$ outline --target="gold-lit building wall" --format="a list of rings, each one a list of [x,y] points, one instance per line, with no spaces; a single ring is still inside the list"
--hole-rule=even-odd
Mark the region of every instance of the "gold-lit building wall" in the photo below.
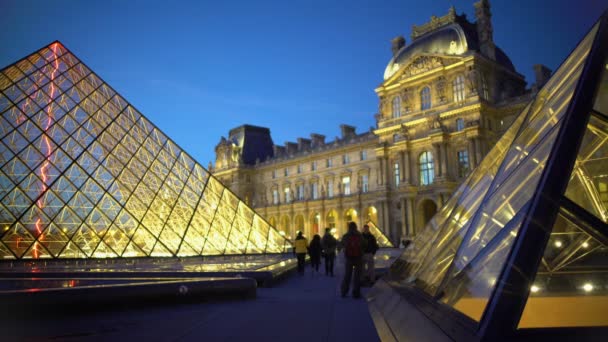
[[[326,227],[335,227],[337,236],[345,232],[347,222],[353,220],[361,225],[370,219],[395,242],[415,236],[446,201],[455,189],[478,164],[530,99],[537,87],[527,90],[523,76],[517,73],[506,55],[492,42],[490,12],[477,11],[477,23],[471,23],[452,8],[447,15],[413,28],[412,43],[408,46],[402,36],[392,40],[393,57],[386,68],[383,82],[374,89],[379,99],[378,112],[375,116],[376,127],[368,132],[356,134],[354,126],[341,125],[341,136],[327,143],[322,135],[312,134],[310,139],[299,138],[297,143],[287,143],[283,146],[274,146],[274,156],[249,165],[238,158],[244,147],[237,142],[226,144],[220,143],[216,149],[217,159],[212,172],[284,234],[292,238],[299,229],[310,235],[322,231]],[[541,86],[548,69],[541,67],[536,83]]]

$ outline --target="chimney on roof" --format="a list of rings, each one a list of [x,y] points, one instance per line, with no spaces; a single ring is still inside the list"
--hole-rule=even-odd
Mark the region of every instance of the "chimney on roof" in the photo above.
[[[285,146],[273,145],[273,150],[274,156],[275,158],[279,158],[283,156],[285,152]]]
[[[285,145],[288,156],[290,154],[296,153],[298,150],[298,144],[293,142],[286,142]]]
[[[391,48],[393,56],[397,56],[396,55],[400,49],[401,49],[406,46],[406,41],[404,37],[400,35],[396,37],[391,40]]]
[[[303,151],[310,150],[311,146],[311,140],[309,139],[301,138],[301,137],[297,139],[298,143],[298,149],[299,151]]]
[[[549,68],[544,65],[540,64],[537,64],[533,66],[533,67],[535,75],[535,80],[537,89],[538,89],[542,88],[547,81],[548,81],[551,76],[551,72],[552,72]]]
[[[348,139],[355,136],[356,135],[355,130],[356,128],[353,126],[342,124],[341,126],[340,124],[342,139],[345,140],[343,139]]]
[[[477,20],[476,25],[478,36],[480,50],[482,54],[492,60],[496,61],[495,50],[495,45],[493,39],[493,28],[491,20],[492,15],[490,9],[490,4],[488,0],[481,0],[474,4],[475,10],[475,15]]]
[[[312,148],[316,148],[325,144],[325,136],[320,134],[312,133],[310,135],[312,142]]]

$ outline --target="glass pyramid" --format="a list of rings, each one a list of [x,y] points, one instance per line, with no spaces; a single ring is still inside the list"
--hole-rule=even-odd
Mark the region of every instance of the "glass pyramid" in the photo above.
[[[379,247],[384,248],[393,248],[395,247],[385,234],[382,231],[373,221],[368,221],[366,224],[368,225],[370,229],[370,233],[375,236],[376,239]]]
[[[0,71],[0,259],[158,257],[284,252],[289,243],[279,233],[193,159],[71,53],[60,42],[55,42]]]
[[[425,302],[418,308],[445,331],[459,331],[451,337],[459,339],[463,336],[482,338],[513,336],[524,328],[608,326],[608,15],[605,14],[573,51],[480,164],[403,254],[391,267],[391,271],[385,282],[410,298],[412,303]],[[444,317],[456,317],[453,322]]]

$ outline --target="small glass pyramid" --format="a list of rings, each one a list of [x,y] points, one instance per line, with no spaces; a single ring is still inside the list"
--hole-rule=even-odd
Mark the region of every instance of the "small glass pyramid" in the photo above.
[[[60,42],[55,42],[0,71],[0,259],[159,257],[283,252],[289,244],[279,233],[193,159],[71,53]]]
[[[434,303],[418,307],[445,331],[460,331],[451,337],[473,336],[484,339],[514,337],[526,328],[589,327],[608,326],[608,14],[604,14],[519,116],[501,139],[398,260],[391,267],[390,275],[385,280],[390,287],[398,289],[415,303]],[[451,322],[445,317],[458,317]]]

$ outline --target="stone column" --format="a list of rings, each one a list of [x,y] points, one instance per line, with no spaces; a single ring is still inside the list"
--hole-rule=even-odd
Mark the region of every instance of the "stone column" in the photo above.
[[[434,152],[433,158],[435,171],[435,178],[439,178],[442,177],[441,160],[441,149],[439,144],[433,144],[433,148]]]
[[[407,212],[408,208],[407,207],[408,203],[406,198],[402,197],[400,200],[401,214],[401,220],[402,224],[401,231],[401,239],[406,236],[408,236],[408,217]]]
[[[477,162],[481,162],[481,161],[483,158],[483,154],[481,148],[481,142],[479,137],[478,137],[474,139],[475,144],[476,160]]]
[[[473,138],[469,138],[468,141],[468,152],[469,158],[470,168],[473,169],[477,166],[476,154],[474,140]]]
[[[377,158],[378,162],[378,174],[377,181],[378,185],[380,185],[384,184],[383,177],[384,173],[383,168],[383,160],[382,156]]]
[[[411,159],[410,152],[411,151],[407,150],[403,152],[404,158],[404,182],[409,185],[413,183],[412,180],[411,169],[412,171]]]
[[[416,222],[414,219],[414,199],[412,198],[408,198],[407,200],[406,198],[407,210],[407,224],[409,229],[408,230],[408,236],[413,236],[417,235],[415,230],[414,225]]]
[[[407,169],[405,157],[405,151],[401,151],[399,154],[400,158],[400,165],[401,169],[400,176],[400,183],[407,183],[406,172],[405,170]]]
[[[384,173],[383,177],[384,179],[384,183],[387,187],[390,186],[391,172],[392,167],[390,165],[388,156],[384,156],[383,159],[384,159],[383,163],[385,167],[384,168]]]
[[[446,178],[450,175],[448,175],[448,154],[447,143],[444,142],[440,144],[441,152],[441,165],[442,175],[445,179]]]

